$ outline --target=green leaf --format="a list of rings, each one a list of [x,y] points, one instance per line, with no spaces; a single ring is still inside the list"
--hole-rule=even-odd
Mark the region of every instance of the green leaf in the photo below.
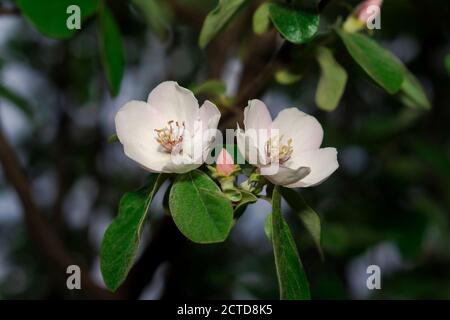
[[[445,58],[445,68],[447,69],[447,73],[450,75],[450,54],[448,54]]]
[[[282,36],[292,43],[299,44],[305,43],[312,39],[315,34],[317,33],[319,25],[319,15],[311,12],[302,10],[292,6],[284,5],[277,3],[270,3],[269,8],[270,17],[273,23]]]
[[[27,100],[22,97],[12,90],[0,84],[0,98],[4,98],[24,112],[27,116],[27,117],[31,118],[32,114],[32,110]]]
[[[190,88],[194,95],[205,94],[209,94],[218,96],[223,95],[225,94],[226,90],[226,86],[223,81],[215,79],[211,79],[198,85],[193,86]]]
[[[264,231],[266,235],[270,242],[272,242],[272,214],[268,214],[266,217],[264,224]]]
[[[117,143],[115,142],[120,142],[119,138],[118,138],[117,134],[112,134],[112,135],[108,137],[107,142],[108,144]]]
[[[302,222],[305,228],[310,234],[319,253],[323,260],[323,252],[321,248],[321,224],[319,215],[309,206],[307,204],[301,195],[297,192],[291,189],[287,188],[282,188],[281,193],[283,197],[294,211],[295,213]]]
[[[332,111],[337,107],[344,92],[348,76],[346,72],[339,63],[335,60],[331,51],[324,47],[319,47],[317,51],[317,59],[321,69],[321,74],[318,85],[315,98],[317,106],[321,109],[327,111]]]
[[[118,94],[124,70],[124,52],[121,34],[115,20],[110,11],[105,5],[102,5],[99,14],[99,35],[101,58],[107,81],[111,92],[113,96]]]
[[[131,0],[135,7],[144,15],[146,21],[149,26],[160,39],[166,39],[168,34],[168,24],[167,13],[161,5],[159,1],[155,0]]]
[[[448,74],[450,75],[450,54],[448,54],[445,59],[445,66]]]
[[[238,11],[248,0],[219,0],[217,7],[210,12],[207,16],[205,20],[200,34],[199,41],[199,46],[204,49],[210,41],[228,24]]]
[[[261,4],[255,12],[253,16],[252,24],[253,26],[253,30],[256,34],[261,35],[268,31],[270,21],[269,10],[269,3],[266,2]]]
[[[289,228],[281,213],[281,199],[278,185],[274,189],[272,199],[272,229],[271,234],[280,292],[280,299],[287,300],[310,299],[309,285],[302,264],[298,255],[296,245]]]
[[[16,3],[24,17],[41,33],[49,37],[60,39],[71,37],[77,30],[76,29],[72,30],[67,27],[67,20],[73,14],[71,10],[67,14],[67,8],[72,5],[77,5],[80,9],[81,22],[83,21],[96,12],[98,5],[98,0],[46,0],[45,2],[33,0],[17,0]],[[84,28],[82,24],[80,28]]]
[[[220,189],[208,175],[198,170],[196,170],[178,176],[172,187],[169,198],[169,205],[171,213],[175,223],[181,232],[190,240],[197,243],[212,243],[225,241],[230,231],[233,221],[233,210],[230,201],[221,193]]]
[[[431,105],[420,83],[414,75],[405,68],[405,76],[402,85],[400,94],[400,98],[406,106],[413,108],[422,109],[430,109]]]
[[[393,94],[399,91],[402,85],[404,77],[404,66],[394,55],[379,45],[373,40],[362,34],[358,33],[348,33],[337,28],[336,30],[348,51],[353,58],[373,80],[386,90],[388,93]]]
[[[303,75],[291,73],[290,71],[283,69],[284,70],[279,70],[276,72],[275,73],[275,80],[279,83],[283,85],[289,85],[297,82],[301,80],[302,76]]]
[[[148,209],[155,194],[166,178],[165,175],[152,174],[145,185],[137,191],[125,193],[120,202],[118,215],[109,226],[105,232],[100,251],[100,264],[102,275],[106,285],[111,291],[115,291],[124,281],[134,262],[140,242],[140,237],[142,229],[147,213]]]
[[[389,137],[397,135],[401,132],[412,126],[422,114],[422,112],[416,109],[410,108],[404,108],[397,114],[393,116],[381,116],[379,115],[369,116],[363,119],[359,127],[359,135],[363,140],[376,141],[389,138]]]
[[[237,204],[234,209],[234,215],[235,219],[238,219],[243,213],[249,204],[255,203],[258,199],[255,195],[249,192],[242,190],[240,190],[242,196],[241,200]]]
[[[272,242],[272,214],[268,214],[264,222],[264,231],[269,241]],[[286,221],[283,218],[283,223],[285,226],[285,228],[289,228],[289,227]]]

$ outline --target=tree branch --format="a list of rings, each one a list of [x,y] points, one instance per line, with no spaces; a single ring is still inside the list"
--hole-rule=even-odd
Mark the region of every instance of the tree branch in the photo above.
[[[279,60],[289,50],[290,46],[286,41],[274,52],[274,47],[276,47],[276,40],[277,34],[273,29],[273,32],[266,34],[263,38],[255,36],[250,47],[252,48],[248,53],[244,62],[245,67],[240,80],[238,93],[232,107],[228,108],[222,115],[220,129],[234,127],[237,122],[242,122],[243,116],[242,109],[246,106],[249,99],[260,97],[263,93],[272,79]]]
[[[6,178],[11,184],[15,190],[23,206],[24,218],[32,239],[34,243],[48,262],[53,271],[55,271],[62,276],[66,276],[66,269],[69,265],[78,264],[82,270],[81,284],[83,291],[88,298],[103,299],[110,299],[116,297],[96,285],[89,276],[89,271],[74,260],[67,252],[57,235],[39,211],[33,196],[30,183],[21,166],[18,158],[1,130],[0,131],[0,161],[3,167],[4,173]]]
[[[198,9],[192,8],[186,5],[181,4],[176,0],[166,0],[168,5],[170,6],[174,13],[174,15],[178,18],[184,23],[190,24],[193,28],[199,29],[203,26],[204,16]]]
[[[0,7],[0,15],[18,15],[20,14],[20,10],[18,8],[14,7]]]

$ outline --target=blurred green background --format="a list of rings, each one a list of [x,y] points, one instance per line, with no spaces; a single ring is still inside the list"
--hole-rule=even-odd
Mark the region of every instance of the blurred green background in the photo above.
[[[216,0],[159,1],[161,11],[151,16],[128,1],[109,1],[108,6],[117,22],[123,42],[126,66],[117,96],[112,96],[108,88],[100,58],[98,21],[93,17],[84,21],[81,30],[68,40],[54,40],[40,34],[20,12],[13,1],[0,1],[0,109],[2,169],[0,173],[0,299],[138,298],[143,299],[175,298],[278,299],[277,282],[270,243],[264,235],[263,224],[270,207],[262,201],[250,206],[224,244],[199,245],[188,242],[178,232],[161,204],[164,191],[159,192],[152,206],[152,214],[144,232],[140,258],[124,286],[113,296],[106,292],[100,275],[98,253],[104,231],[116,213],[119,199],[125,191],[137,188],[144,180],[145,172],[123,154],[120,143],[108,144],[107,140],[114,132],[114,114],[128,100],[144,100],[151,89],[164,80],[175,80],[190,88],[209,79],[222,79],[226,85],[226,97],[235,97],[269,65],[280,41],[273,29],[263,36],[255,36],[250,25],[257,1],[245,7],[233,23],[204,50],[198,47],[198,35],[205,16],[215,6]],[[288,55],[276,63],[278,68],[307,65],[301,81],[290,85],[282,85],[270,77],[263,88],[246,99],[259,97],[270,107],[273,116],[286,107],[296,106],[318,118],[325,130],[324,145],[338,148],[340,167],[330,179],[318,187],[301,190],[306,200],[321,215],[325,261],[321,260],[300,222],[292,214],[287,217],[296,238],[314,299],[450,299],[450,129],[450,71],[446,70],[444,59],[450,52],[450,3],[445,0],[385,0],[382,8],[381,29],[374,32],[374,38],[401,59],[423,85],[433,108],[423,112],[403,106],[396,97],[389,95],[367,78],[338,41],[331,44],[337,59],[349,73],[349,80],[339,107],[333,112],[320,111],[313,100],[320,70],[314,59],[299,58],[300,46],[290,46]],[[358,1],[337,1],[328,2],[321,16],[321,27],[333,24],[340,15],[344,18]],[[71,263],[82,265],[83,289],[70,291],[66,287],[66,266]],[[382,290],[368,290],[366,268],[372,264],[380,265],[382,275]],[[13,176],[19,163],[26,175]],[[198,99],[209,98],[221,104],[217,97],[205,94]],[[8,173],[22,182],[11,183]],[[9,158],[12,151],[19,159]]]

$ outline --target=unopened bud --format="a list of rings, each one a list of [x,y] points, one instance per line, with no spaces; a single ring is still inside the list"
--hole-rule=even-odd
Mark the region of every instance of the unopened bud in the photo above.
[[[380,10],[383,0],[365,0],[358,5],[353,12],[346,20],[343,25],[343,29],[348,32],[356,32],[366,27],[369,29],[380,29]]]
[[[217,173],[223,176],[228,176],[232,174],[236,169],[232,156],[228,153],[226,149],[222,149],[218,156],[218,157],[216,161],[216,167]]]
[[[376,6],[378,9],[378,14],[383,1],[384,0],[366,0],[359,4],[355,9],[354,14],[358,19],[360,21],[366,24],[368,21],[368,19],[372,17],[375,12],[371,9],[372,5],[374,9]]]

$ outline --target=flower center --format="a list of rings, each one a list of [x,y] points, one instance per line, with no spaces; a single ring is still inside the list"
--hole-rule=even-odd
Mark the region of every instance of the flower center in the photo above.
[[[171,120],[164,128],[158,129],[154,129],[156,135],[155,140],[168,152],[172,152],[172,150],[181,144],[183,140],[183,136],[185,131],[185,122],[180,122]]]
[[[276,136],[269,139],[268,140],[265,145],[265,149],[266,155],[270,163],[277,163],[282,164],[289,160],[292,156],[293,150],[292,142],[293,142],[292,138],[288,139],[286,145],[283,141],[283,135],[279,136]]]

